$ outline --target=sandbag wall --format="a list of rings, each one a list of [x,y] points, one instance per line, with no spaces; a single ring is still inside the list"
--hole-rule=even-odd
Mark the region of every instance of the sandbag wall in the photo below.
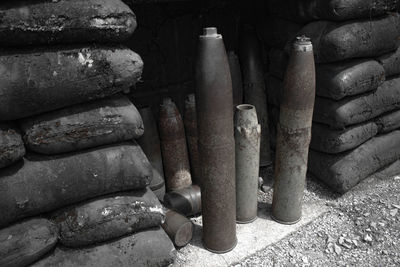
[[[167,235],[160,226],[165,219],[165,212],[155,194],[149,189],[153,176],[152,167],[143,151],[134,140],[142,136],[145,130],[139,110],[122,94],[128,92],[141,77],[143,62],[139,55],[122,45],[133,33],[137,25],[134,13],[121,0],[68,0],[44,1],[19,1],[0,4],[0,185],[0,266],[139,266],[164,266],[173,262],[175,254],[174,246]]]
[[[270,16],[258,30],[269,50],[269,70],[266,77],[271,126],[273,130],[279,119],[279,107],[290,45],[296,36],[304,35],[312,39],[316,64],[316,95],[308,167],[309,172],[336,191],[342,193],[346,192],[363,179],[398,159],[400,155],[399,111],[400,107],[400,82],[399,55],[400,17],[397,12],[400,1],[394,0],[389,1],[383,0],[368,1],[350,0],[308,1],[284,0],[286,1],[270,1],[269,10]],[[274,129],[270,135],[275,135]]]

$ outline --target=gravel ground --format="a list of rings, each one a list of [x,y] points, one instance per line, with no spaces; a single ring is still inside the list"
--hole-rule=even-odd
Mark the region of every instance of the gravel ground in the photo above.
[[[329,207],[329,211],[319,218],[290,236],[234,265],[238,266],[400,266],[400,176],[394,176],[395,173],[400,173],[400,163],[398,162],[391,167],[368,178],[352,190],[342,196],[334,193],[318,181],[309,176],[304,200],[305,202],[322,201]],[[264,183],[263,192],[259,192],[259,202],[270,202],[272,195],[272,168],[262,169]]]

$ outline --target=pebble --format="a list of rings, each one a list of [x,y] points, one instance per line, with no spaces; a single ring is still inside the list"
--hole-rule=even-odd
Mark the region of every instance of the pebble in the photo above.
[[[340,255],[342,251],[342,249],[336,244],[334,244],[334,250],[337,255]]]
[[[367,242],[372,242],[373,241],[371,235],[368,234],[364,236],[364,241]]]
[[[398,209],[391,209],[389,213],[390,213],[391,216],[396,216],[398,212]]]

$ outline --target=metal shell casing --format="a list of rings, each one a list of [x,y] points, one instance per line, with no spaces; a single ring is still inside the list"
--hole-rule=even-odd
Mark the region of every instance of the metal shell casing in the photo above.
[[[178,110],[176,106],[170,98],[165,98],[162,105],[160,106],[159,117],[159,130],[161,142],[161,147],[167,190],[175,190],[184,188],[190,186],[192,183],[190,171],[189,160],[185,134],[183,122]]]
[[[200,187],[196,185],[192,185],[192,186],[182,189],[169,192],[165,194],[163,202],[166,207],[170,209],[174,210],[186,216],[190,216],[202,213],[201,212],[201,192]]]
[[[230,69],[231,76],[232,80],[232,84],[233,104],[234,108],[238,105],[242,104],[243,102],[243,84],[241,70],[239,59],[235,53],[233,52],[235,51],[229,51],[228,54],[228,58]]]
[[[236,106],[235,121],[234,119],[235,127],[234,135],[235,137],[235,150],[236,172],[236,221],[239,223],[249,223],[253,221],[257,218],[257,205],[258,207],[257,197],[259,178],[259,162],[261,127],[258,123],[256,111],[254,106],[246,104]]]
[[[272,218],[280,223],[291,224],[298,222],[301,218],[302,210],[302,201],[304,193],[308,156],[308,152],[311,136],[312,117],[315,99],[315,67],[312,44],[308,38],[304,37],[298,37],[293,45],[289,62],[284,81],[283,95],[280,110],[280,116],[277,128],[276,164],[275,169],[273,201],[272,206]]]
[[[224,253],[233,249],[237,244],[236,229],[235,160],[235,150],[234,146],[232,84],[228,60],[222,37],[215,28],[204,28],[204,35],[199,36],[199,41],[196,68],[196,94],[200,160],[202,181],[201,185],[203,217],[203,244],[206,249],[216,253]]]
[[[243,87],[244,99],[244,103],[254,105],[256,109],[259,122],[261,126],[261,136],[260,159],[260,166],[267,166],[271,164],[271,153],[269,135],[267,100],[262,58],[260,42],[257,37],[256,31],[251,25],[244,25],[240,38],[240,62],[242,70]]]
[[[186,245],[191,241],[193,234],[193,224],[189,219],[182,215],[172,210],[168,210],[165,216],[165,220],[162,226],[164,230],[168,235],[174,244],[178,247],[182,247]]]
[[[200,176],[201,168],[198,147],[197,120],[195,94],[191,94],[186,97],[185,104],[184,123],[189,153],[192,178],[193,184],[201,185],[201,174]]]
[[[153,190],[159,199],[162,200],[164,196],[165,190],[165,186],[163,165],[162,158],[159,134],[157,124],[155,120],[154,116],[150,107],[145,107],[138,110],[142,118],[145,130],[143,134],[137,141],[140,146],[147,157],[153,168],[153,177],[150,185],[150,189]]]

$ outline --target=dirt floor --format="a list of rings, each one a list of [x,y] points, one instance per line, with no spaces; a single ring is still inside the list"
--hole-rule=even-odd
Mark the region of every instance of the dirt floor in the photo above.
[[[278,242],[232,266],[400,266],[400,176],[395,175],[400,173],[400,163],[398,162],[391,167],[372,176],[365,180],[352,190],[344,195],[335,194],[317,180],[309,176],[304,202],[323,201],[328,208],[328,212]],[[265,180],[264,193],[260,192],[259,201],[270,201],[272,190],[272,169],[264,169],[262,173]]]

